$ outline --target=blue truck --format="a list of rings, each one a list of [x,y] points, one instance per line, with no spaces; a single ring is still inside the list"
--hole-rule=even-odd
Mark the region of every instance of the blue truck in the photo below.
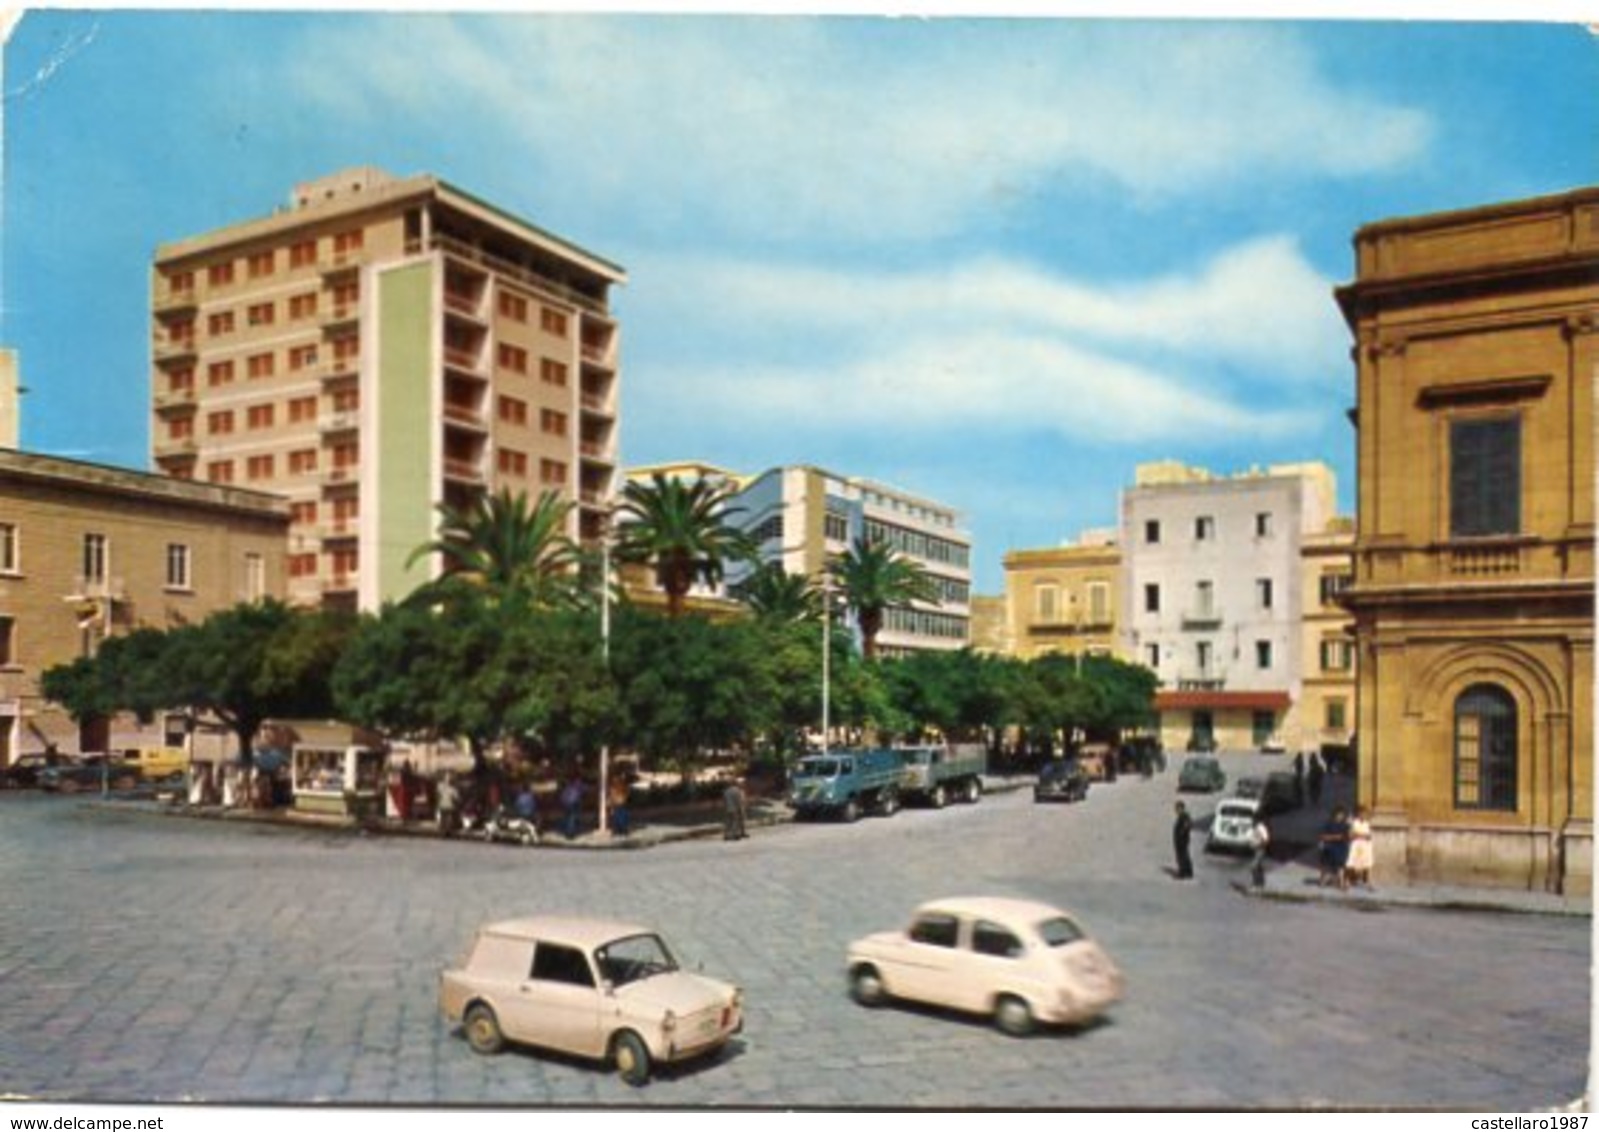
[[[847,822],[855,822],[864,812],[890,816],[900,808],[906,763],[903,750],[882,749],[846,750],[808,756],[799,760],[792,771],[788,800],[798,819],[836,816]]]

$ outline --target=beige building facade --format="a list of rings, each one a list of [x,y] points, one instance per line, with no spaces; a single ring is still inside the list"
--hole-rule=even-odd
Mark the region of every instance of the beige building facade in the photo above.
[[[1299,692],[1281,731],[1286,748],[1295,751],[1322,751],[1348,756],[1355,736],[1356,656],[1352,618],[1341,599],[1351,580],[1354,520],[1337,516],[1320,532],[1307,533],[1301,543],[1301,676]]]
[[[1359,482],[1354,581],[1345,596],[1357,622],[1359,798],[1373,813],[1378,883],[1394,878],[1492,884],[1571,893],[1592,891],[1594,544],[1593,391],[1599,347],[1599,188],[1364,226],[1355,234],[1356,278],[1337,293],[1355,340]]]
[[[1049,548],[1011,551],[1004,556],[1006,621],[1012,654],[1026,661],[1047,654],[1122,656],[1120,633],[1123,579],[1122,556],[1113,531],[1083,532],[1075,543]]]
[[[134,720],[118,720],[113,731],[83,737],[72,719],[40,695],[39,680],[44,670],[92,654],[104,638],[140,627],[163,629],[200,621],[214,611],[284,593],[289,506],[280,498],[240,488],[202,484],[14,450],[0,450],[0,766],[7,765],[19,754],[52,745],[76,753],[85,737],[90,748],[163,744],[159,726],[141,729]]]
[[[432,176],[396,177],[374,168],[355,168],[295,188],[288,207],[265,217],[163,245],[155,255],[151,281],[154,461],[169,476],[275,492],[289,499],[288,595],[296,603],[370,608],[407,593],[438,567],[409,557],[434,535],[438,504],[467,505],[482,492],[506,488],[534,499],[547,489],[575,503],[570,534],[597,539],[612,498],[616,470],[619,330],[609,306],[610,289],[627,278],[621,268]]]

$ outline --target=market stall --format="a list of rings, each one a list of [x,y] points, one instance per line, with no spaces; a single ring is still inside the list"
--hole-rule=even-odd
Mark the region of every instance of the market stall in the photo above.
[[[320,746],[297,744],[293,750],[292,783],[294,808],[299,811],[347,816],[365,816],[380,813],[387,756],[386,750],[357,746]]]

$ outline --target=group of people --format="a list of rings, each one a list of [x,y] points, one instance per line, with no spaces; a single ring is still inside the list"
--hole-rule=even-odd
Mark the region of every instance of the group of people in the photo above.
[[[467,816],[464,811],[477,800],[464,798],[454,775],[447,772],[439,782],[436,819],[441,836],[452,836],[462,828]],[[587,784],[575,770],[557,791],[556,798],[561,810],[560,831],[567,840],[575,839],[580,831]],[[618,774],[609,778],[607,795],[610,830],[618,836],[627,836],[631,831],[630,799],[632,782],[628,775]],[[523,781],[515,787],[510,808],[515,817],[541,829],[538,799],[530,781]],[[495,791],[497,805],[502,806]]]
[[[1342,891],[1356,885],[1369,888],[1374,859],[1371,825],[1366,807],[1357,807],[1352,818],[1345,806],[1335,807],[1321,831],[1319,841],[1320,860],[1319,886],[1335,886]],[[1193,823],[1185,803],[1179,800],[1175,805],[1175,820],[1173,828],[1173,845],[1176,862],[1175,877],[1181,880],[1190,879],[1194,876],[1190,845]],[[1253,886],[1264,887],[1266,860],[1271,840],[1271,832],[1266,817],[1257,813],[1251,836],[1252,857],[1250,869]]]
[[[1345,807],[1336,806],[1320,835],[1320,874],[1318,883],[1323,887],[1334,886],[1344,891],[1354,884],[1370,889],[1370,876],[1374,861],[1371,825],[1366,807],[1357,807],[1352,818]]]

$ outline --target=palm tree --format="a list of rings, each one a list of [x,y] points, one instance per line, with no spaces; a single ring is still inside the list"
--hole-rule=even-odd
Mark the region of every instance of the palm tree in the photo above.
[[[803,574],[789,574],[779,562],[764,562],[735,587],[737,595],[760,620],[787,623],[820,621],[822,608],[822,595],[809,577]]]
[[[894,551],[887,543],[860,537],[850,549],[833,561],[831,570],[848,606],[854,610],[862,636],[862,654],[869,662],[876,658],[876,642],[889,609],[910,607],[913,602],[936,602],[938,595],[932,577],[916,563]]]
[[[686,596],[697,580],[712,586],[722,579],[727,561],[753,558],[754,546],[746,534],[726,521],[742,509],[728,506],[737,489],[705,478],[688,481],[656,472],[649,482],[631,481],[624,487],[618,513],[624,517],[619,527],[617,553],[622,560],[654,564],[657,581],[665,593],[668,616],[676,619],[683,612]]]
[[[423,586],[418,592],[430,597],[462,583],[483,587],[501,596],[517,591],[539,606],[570,606],[578,603],[579,548],[565,532],[572,504],[547,490],[530,506],[526,494],[502,489],[494,494],[481,496],[466,507],[439,504],[440,522],[437,538],[413,551],[406,565],[434,553],[443,557],[442,577]]]

